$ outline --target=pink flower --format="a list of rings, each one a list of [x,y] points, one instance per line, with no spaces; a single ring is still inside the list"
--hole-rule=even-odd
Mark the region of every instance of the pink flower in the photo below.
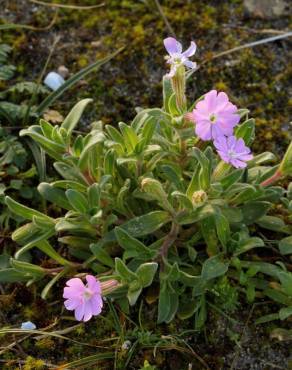
[[[91,317],[100,314],[103,306],[103,302],[101,294],[101,284],[95,277],[91,275],[86,275],[87,284],[85,285],[80,278],[73,278],[67,281],[67,285],[64,289],[63,298],[67,299],[63,302],[67,310],[75,310],[75,316],[76,320],[85,322],[91,319]]]
[[[196,63],[192,62],[188,58],[194,55],[196,51],[196,44],[192,41],[190,46],[186,51],[182,52],[182,47],[181,43],[176,40],[176,39],[172,37],[167,37],[169,38],[164,39],[164,45],[169,55],[167,58],[167,63],[171,64],[171,68],[170,72],[167,76],[170,78],[174,76],[178,67],[182,65],[183,65],[191,69],[197,68],[196,67]]]
[[[234,136],[224,137],[226,136],[221,136],[214,141],[214,144],[220,157],[221,157],[223,161],[232,165],[236,168],[243,168],[247,166],[246,161],[252,160],[253,156],[250,149],[246,146],[244,141],[242,138],[238,139]]]
[[[237,107],[229,101],[228,96],[223,92],[217,93],[217,90],[213,90],[205,94],[204,99],[198,102],[192,114],[196,125],[195,131],[197,136],[205,141],[218,138],[223,135],[228,136],[233,135],[233,128],[240,122],[240,117],[237,113]]]

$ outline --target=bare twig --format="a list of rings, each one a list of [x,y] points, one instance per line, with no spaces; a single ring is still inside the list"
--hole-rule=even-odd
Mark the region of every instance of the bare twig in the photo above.
[[[224,24],[220,27],[225,28],[230,28],[242,30],[246,30],[245,31],[257,34],[272,34],[283,35],[290,31],[286,30],[282,30],[270,29],[257,29],[244,26],[232,25]]]
[[[175,37],[176,37],[175,33],[167,18],[164,13],[162,8],[158,0],[154,0],[157,8],[167,28],[170,34],[171,35]]]
[[[175,241],[177,237],[179,230],[179,225],[173,222],[172,225],[171,229],[169,233],[166,237],[161,247],[159,252],[160,256],[162,259],[167,257],[168,251],[168,250],[170,247]]]
[[[204,65],[208,63],[213,60],[232,53],[246,48],[252,48],[252,47],[267,43],[272,42],[290,37],[292,36],[292,31],[284,34],[267,38],[264,38],[260,40],[253,42],[244,44],[239,46],[219,53],[214,55],[210,58],[205,59],[201,64],[197,66],[197,68],[192,70],[187,73],[187,79],[195,72]]]

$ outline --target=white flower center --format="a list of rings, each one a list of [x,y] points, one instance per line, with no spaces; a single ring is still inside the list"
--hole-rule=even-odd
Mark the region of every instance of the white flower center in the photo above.
[[[231,150],[229,150],[228,153],[229,157],[233,159],[236,159],[237,157],[237,153],[235,151]]]
[[[211,123],[213,124],[216,123],[217,118],[215,114],[211,114],[209,118]]]
[[[93,295],[90,289],[86,288],[83,294],[83,296],[86,301],[90,299],[92,296]]]

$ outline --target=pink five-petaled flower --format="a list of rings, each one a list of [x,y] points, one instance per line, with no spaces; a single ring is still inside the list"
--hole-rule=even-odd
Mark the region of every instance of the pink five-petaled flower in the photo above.
[[[246,146],[244,140],[241,138],[238,139],[234,136],[224,137],[226,136],[222,136],[217,138],[214,142],[214,144],[220,157],[221,157],[223,161],[232,165],[236,168],[243,168],[247,166],[246,161],[252,160],[253,156],[250,149]]]
[[[63,302],[67,310],[75,310],[75,316],[76,320],[85,322],[91,319],[92,315],[99,315],[101,312],[103,306],[103,302],[101,294],[101,286],[99,281],[95,277],[91,275],[87,275],[86,278],[87,283],[85,286],[81,279],[77,278],[73,278],[67,281],[67,285],[64,289],[63,298],[67,299]]]
[[[218,92],[216,90],[212,90],[205,95],[203,100],[199,101],[192,113],[196,126],[195,132],[198,137],[205,141],[218,138],[223,135],[228,136],[233,135],[233,128],[240,122],[240,117],[237,113],[237,107],[229,101],[227,94],[223,92],[216,93]]]
[[[170,74],[166,75],[170,78],[174,76],[178,67],[182,65],[184,65],[189,68],[193,69],[196,68],[196,63],[192,62],[188,58],[194,55],[196,51],[196,46],[195,42],[192,41],[190,47],[184,52],[182,52],[182,47],[181,43],[176,40],[176,39],[172,37],[167,37],[169,38],[164,39],[164,45],[169,55],[167,58],[167,64],[168,62],[171,66]]]

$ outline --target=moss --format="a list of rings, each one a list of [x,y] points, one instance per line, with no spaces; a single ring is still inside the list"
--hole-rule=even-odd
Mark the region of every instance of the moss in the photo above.
[[[45,362],[42,360],[33,358],[32,356],[28,356],[26,359],[25,363],[23,367],[23,370],[41,370],[45,368]]]

